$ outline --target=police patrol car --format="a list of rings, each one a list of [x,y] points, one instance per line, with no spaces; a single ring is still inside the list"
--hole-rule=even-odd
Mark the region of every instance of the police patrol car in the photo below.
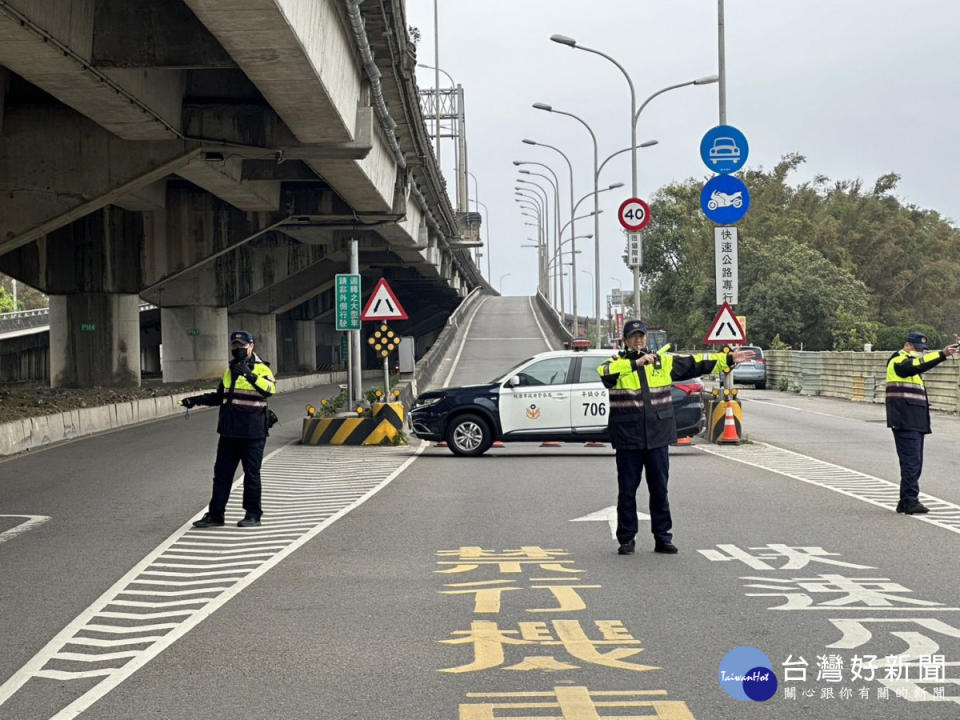
[[[607,432],[608,394],[601,382],[596,368],[610,358],[613,351],[601,349],[581,351],[567,350],[542,353],[527,359],[485,384],[450,388],[422,393],[416,400],[410,413],[413,434],[422,439],[446,442],[455,455],[476,456],[485,452],[494,441],[608,441]],[[703,430],[702,383],[695,380],[674,384],[671,393],[679,437],[689,437]]]

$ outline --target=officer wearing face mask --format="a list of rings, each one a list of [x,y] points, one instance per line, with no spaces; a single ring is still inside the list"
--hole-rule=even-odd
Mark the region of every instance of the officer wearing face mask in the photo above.
[[[691,354],[651,353],[646,346],[646,324],[639,319],[625,323],[623,334],[626,348],[597,369],[603,383],[609,392],[610,404],[608,426],[612,444],[615,450],[618,482],[618,522],[616,534],[620,545],[617,553],[624,555],[633,554],[638,526],[636,495],[645,469],[649,495],[649,508],[656,553],[674,554],[679,551],[672,541],[672,520],[668,498],[669,455],[668,446],[677,440],[676,427],[670,390],[673,382],[700,376],[752,358],[754,351],[738,351],[733,353]]]
[[[223,526],[225,509],[238,464],[242,464],[244,475],[243,506],[246,516],[236,524],[240,527],[255,527],[261,525],[261,464],[272,413],[268,411],[267,400],[276,390],[275,379],[268,365],[255,354],[252,334],[244,330],[231,333],[231,361],[215,392],[183,398],[180,404],[189,409],[197,405],[219,406],[219,418],[217,430],[220,436],[215,464],[212,496],[208,510],[201,519],[192,523],[199,528]]]

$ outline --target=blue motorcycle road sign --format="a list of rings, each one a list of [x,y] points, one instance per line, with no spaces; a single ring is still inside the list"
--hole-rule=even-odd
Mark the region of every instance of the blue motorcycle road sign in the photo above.
[[[707,131],[700,143],[700,152],[702,160],[709,169],[718,173],[727,174],[741,170],[745,165],[749,149],[748,143],[743,133],[735,127],[727,125],[719,125]]]
[[[704,212],[710,220],[719,225],[731,225],[743,218],[749,208],[750,200],[749,192],[745,184],[737,178],[731,175],[717,175],[705,184],[701,192],[701,206]]]

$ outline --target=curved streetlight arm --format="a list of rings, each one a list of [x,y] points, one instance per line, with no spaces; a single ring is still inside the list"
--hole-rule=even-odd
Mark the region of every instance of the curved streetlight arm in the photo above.
[[[719,77],[715,75],[700,78],[682,83],[672,85],[659,90],[648,97],[640,106],[637,110],[634,116],[634,123],[636,123],[641,113],[648,103],[656,97],[668,91],[692,85],[702,85],[711,84],[719,81]]]
[[[457,85],[450,74],[441,68],[439,68],[423,63],[418,63],[416,67],[433,70],[437,70],[444,75],[445,75],[450,82],[452,87]]]
[[[530,180],[518,179],[517,182],[525,185],[529,185],[538,190],[542,193],[542,198],[545,204],[545,207],[549,207],[549,196],[547,190],[538,183],[534,181]]]
[[[531,176],[532,177],[534,176],[542,178],[548,181],[555,192],[558,192],[558,187],[554,180],[548,176],[542,173],[533,172],[528,170],[518,170],[519,173]]]
[[[602,209],[596,212],[591,212],[584,215],[575,217],[573,221],[585,219],[594,216],[594,214],[601,213],[604,211]],[[569,221],[563,225],[560,230],[561,236],[564,231],[572,222]]]
[[[574,206],[574,212],[575,212],[580,203],[584,200],[604,192],[623,187],[623,183],[617,183],[608,187],[600,189],[594,192],[587,193],[576,202]]]
[[[532,194],[526,194],[519,192],[515,192],[518,202],[524,202],[528,203],[537,209],[538,212],[542,217],[544,210],[539,198]]]
[[[599,166],[597,172],[598,177],[603,168],[607,163],[608,161],[621,154],[632,150],[633,148],[628,147],[617,151],[608,156]],[[634,146],[638,149],[641,149],[654,146],[658,144],[658,140],[649,140]]]

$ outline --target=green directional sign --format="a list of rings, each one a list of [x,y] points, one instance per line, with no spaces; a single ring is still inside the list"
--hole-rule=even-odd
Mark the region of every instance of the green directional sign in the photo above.
[[[96,323],[82,323],[80,327],[82,332],[96,332]]]
[[[337,274],[335,280],[335,297],[336,331],[357,331],[361,329],[361,276],[357,274]]]
[[[188,336],[192,336],[195,337],[200,335],[200,330],[195,328],[193,329],[189,329],[186,331]]]

